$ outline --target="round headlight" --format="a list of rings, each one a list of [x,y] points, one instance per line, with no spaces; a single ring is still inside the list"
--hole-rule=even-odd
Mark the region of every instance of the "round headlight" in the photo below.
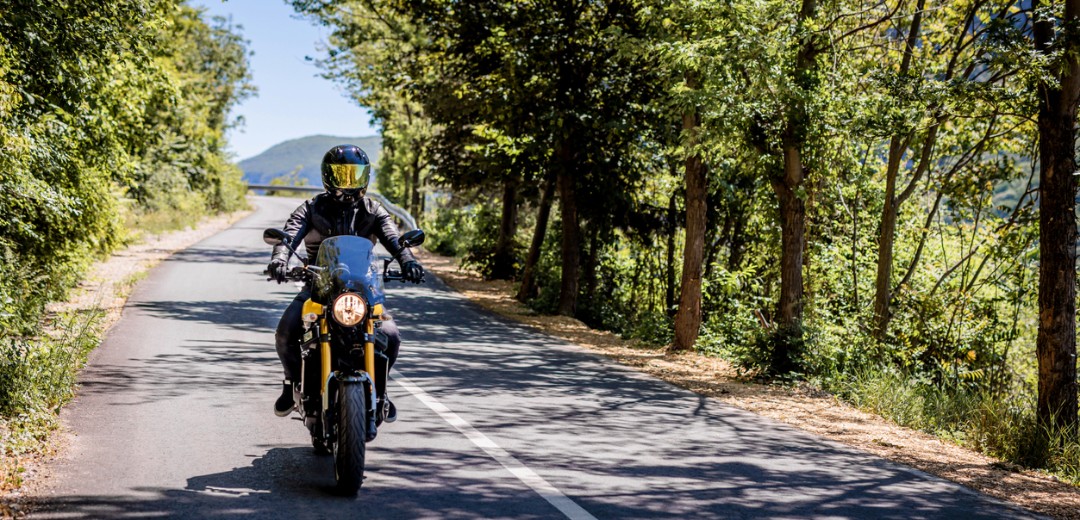
[[[332,306],[332,311],[334,319],[341,325],[349,327],[354,326],[359,323],[364,318],[366,311],[366,304],[360,296],[354,293],[345,293],[336,298]]]

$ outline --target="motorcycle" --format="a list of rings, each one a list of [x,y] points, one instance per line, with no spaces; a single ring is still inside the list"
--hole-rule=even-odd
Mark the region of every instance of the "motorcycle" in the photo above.
[[[311,298],[304,303],[302,312],[303,328],[301,355],[302,364],[300,386],[294,388],[294,401],[301,418],[311,435],[311,442],[317,453],[333,455],[337,491],[346,495],[356,495],[363,482],[366,445],[376,437],[378,428],[387,417],[389,404],[384,397],[388,372],[388,359],[381,353],[386,349],[385,339],[376,332],[384,313],[384,281],[404,281],[400,270],[390,270],[392,259],[384,258],[380,274],[372,241],[362,237],[344,235],[326,238],[320,246],[314,265],[295,266],[288,271],[287,280],[311,283]],[[292,245],[293,239],[282,230],[270,228],[264,231],[264,241],[270,245],[285,244],[291,256],[298,255]],[[426,239],[423,230],[413,230],[403,234],[398,241],[404,247],[418,246]]]

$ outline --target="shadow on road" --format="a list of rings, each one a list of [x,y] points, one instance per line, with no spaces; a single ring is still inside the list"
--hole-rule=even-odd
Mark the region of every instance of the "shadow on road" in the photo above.
[[[1003,518],[1017,512],[959,487],[771,421],[695,395],[519,325],[507,323],[470,304],[450,304],[461,297],[446,291],[410,287],[393,291],[389,299],[403,331],[402,355],[398,367],[409,379],[461,415],[528,466],[546,470],[546,478],[599,518],[761,518],[794,517],[866,518]]]
[[[231,264],[240,264],[256,266],[262,266],[269,262],[270,256],[270,245],[265,251],[255,250],[241,250],[229,248],[195,247],[178,252],[168,258],[167,262]]]
[[[369,466],[367,479],[357,498],[340,497],[333,492],[333,460],[327,456],[316,456],[309,447],[274,447],[252,460],[251,465],[224,472],[190,477],[184,489],[138,488],[132,496],[69,496],[51,498],[46,508],[34,516],[48,518],[54,511],[64,518],[247,518],[272,519],[323,518],[448,519],[511,518],[525,520],[552,518],[552,513],[539,498],[479,474],[458,480],[456,487],[447,487],[441,475],[446,472],[466,472],[475,465],[489,462],[482,456],[463,456],[435,448],[394,450],[388,462]]]
[[[231,399],[248,399],[254,392],[271,394],[279,388],[277,380],[266,378],[263,372],[252,370],[256,367],[266,367],[275,371],[280,364],[272,345],[229,340],[193,340],[185,343],[183,353],[159,354],[142,360],[131,360],[122,365],[99,363],[88,366],[81,377],[80,396],[104,395],[112,398],[107,402],[112,406],[131,406],[188,396],[194,393],[212,391],[214,395],[213,403],[233,403]]]
[[[230,301],[152,301],[133,303],[129,307],[144,311],[153,316],[168,320],[191,321],[212,324],[242,331],[265,332],[274,330],[282,313],[288,304],[288,300],[283,300],[279,303],[269,302],[265,299],[243,299]]]
[[[457,519],[496,518],[527,520],[562,517],[534,494],[483,473],[466,476],[470,468],[488,463],[482,456],[467,456],[434,448],[390,450],[389,461],[368,468],[368,477],[356,500],[334,495],[331,457],[316,456],[309,447],[274,447],[252,460],[250,465],[223,472],[190,477],[184,489],[136,488],[131,496],[70,496],[53,498],[39,517],[50,517],[50,511],[63,511],[62,518],[243,518],[276,519],[316,518]],[[686,483],[661,474],[637,475],[652,490],[643,493],[635,486],[600,496],[573,497],[598,518],[825,518],[836,519],[1003,518],[1002,511],[991,513],[971,509],[959,496],[934,493],[911,497],[879,496],[873,490],[910,477],[898,473],[887,479],[869,478],[846,483],[844,488],[828,494],[821,491],[828,484],[809,474],[795,479],[760,471],[760,467],[734,464],[707,468],[714,472],[700,478],[726,477],[703,489],[686,489]],[[454,487],[446,487],[446,473],[458,474]],[[783,493],[789,500],[775,500],[774,493]],[[682,502],[695,506],[690,510],[678,505]]]

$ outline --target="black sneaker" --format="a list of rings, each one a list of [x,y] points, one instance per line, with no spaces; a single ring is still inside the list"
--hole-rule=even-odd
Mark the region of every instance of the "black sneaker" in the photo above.
[[[294,400],[292,383],[288,380],[283,380],[282,383],[283,384],[282,393],[275,403],[274,408],[274,413],[279,417],[286,417],[296,408]]]
[[[396,407],[389,398],[387,395],[386,400],[386,416],[383,422],[389,423],[394,423],[397,419],[397,412]]]

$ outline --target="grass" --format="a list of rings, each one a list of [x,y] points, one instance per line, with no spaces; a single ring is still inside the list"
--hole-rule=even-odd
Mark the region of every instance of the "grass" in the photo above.
[[[0,492],[20,487],[25,468],[22,462],[23,457],[48,453],[48,436],[58,425],[58,412],[74,395],[76,379],[89,354],[98,344],[102,311],[96,309],[57,316],[51,327],[55,333],[31,338],[19,338],[11,337],[0,339]]]
[[[150,272],[147,270],[141,270],[130,275],[120,282],[121,294],[126,297],[136,285],[147,277]]]
[[[172,206],[165,206],[160,209],[130,206],[125,208],[122,216],[127,230],[135,230],[136,235],[128,239],[136,242],[146,235],[156,235],[193,226],[209,213],[204,201],[193,195],[191,196],[175,196],[176,200]]]
[[[925,379],[908,376],[896,370],[872,369],[857,372],[835,390],[844,399],[858,407],[882,416],[902,426],[920,430],[951,440],[1011,464],[1044,471],[1074,485],[1080,485],[1080,437],[1077,433],[1053,428],[1045,429],[1037,425],[1033,396],[1029,393],[1008,397],[977,390],[948,388]]]

